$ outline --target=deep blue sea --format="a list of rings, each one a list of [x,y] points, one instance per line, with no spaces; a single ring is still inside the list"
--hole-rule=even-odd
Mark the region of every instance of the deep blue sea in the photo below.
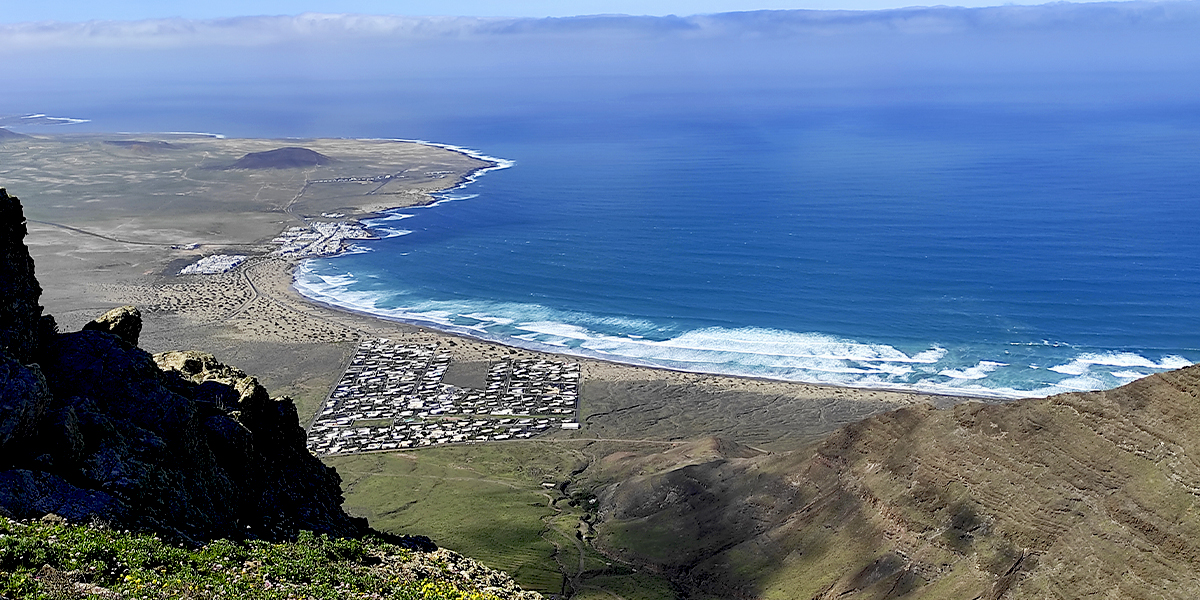
[[[385,239],[360,243],[346,255],[309,261],[297,273],[296,288],[315,300],[522,346],[691,371],[1008,398],[1105,388],[1200,360],[1200,69],[1194,60],[1200,14],[1191,4],[1057,5],[982,10],[924,9],[870,13],[747,13],[689,20],[600,18],[507,22],[417,22],[438,31],[425,38],[406,21],[264,19],[120,31],[105,45],[74,51],[71,41],[51,41],[0,65],[12,93],[0,98],[0,116],[36,112],[91,120],[70,128],[98,131],[203,131],[235,136],[421,139],[463,147],[502,163],[429,208],[396,210],[370,223]],[[208,26],[216,42],[170,41]],[[245,42],[276,27],[283,41]],[[161,45],[119,47],[139,35]]]

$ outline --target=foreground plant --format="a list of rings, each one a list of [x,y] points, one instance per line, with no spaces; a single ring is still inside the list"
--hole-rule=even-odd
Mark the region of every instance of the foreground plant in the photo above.
[[[87,596],[129,599],[158,599],[162,598],[307,600],[380,599],[411,600],[502,600],[508,598],[537,598],[536,594],[521,591],[505,576],[445,550],[429,554],[414,552],[374,539],[342,539],[302,532],[295,542],[234,541],[218,540],[196,549],[174,546],[153,535],[114,530],[98,525],[70,525],[54,519],[25,523],[0,517],[0,596],[6,598],[55,599]]]

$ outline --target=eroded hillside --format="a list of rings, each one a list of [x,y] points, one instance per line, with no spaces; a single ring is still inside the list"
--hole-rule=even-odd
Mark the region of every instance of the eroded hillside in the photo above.
[[[900,409],[842,428],[819,444],[787,453],[765,454],[711,440],[650,456],[612,455],[600,466],[599,480],[614,481],[600,492],[596,545],[614,556],[671,576],[691,597],[788,598],[1200,598],[1200,520],[1195,509],[1200,488],[1200,417],[1200,365],[1152,376],[1111,391],[1073,394],[994,405],[968,403],[941,410],[928,406]]]

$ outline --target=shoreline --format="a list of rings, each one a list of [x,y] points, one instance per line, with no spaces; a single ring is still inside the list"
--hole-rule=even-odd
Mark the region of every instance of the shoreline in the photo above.
[[[358,317],[411,326],[439,335],[486,343],[537,354],[553,356],[576,360],[585,360],[606,363],[614,366],[649,370],[683,375],[706,376],[751,381],[812,386],[844,390],[879,391],[909,394],[949,399],[965,399],[991,403],[1009,402],[1024,399],[994,396],[983,396],[968,394],[954,394],[891,386],[846,385],[734,373],[715,372],[698,369],[694,370],[649,363],[640,363],[633,360],[620,360],[596,354],[566,352],[556,346],[532,343],[528,346],[512,342],[500,336],[486,336],[440,327],[435,323],[420,320],[388,316],[328,303],[305,295],[293,286],[292,290],[298,298],[318,308]],[[303,259],[297,261],[292,267],[294,271],[302,266]]]
[[[766,438],[737,439],[746,443],[780,449],[794,444],[776,445],[786,439],[813,442],[836,428],[824,415],[804,424],[806,412],[819,405],[837,415],[850,410],[855,416],[837,420],[838,427],[884,411],[927,404],[942,409],[964,402],[1002,403],[995,398],[930,393],[910,390],[856,387],[674,369],[528,348],[329,305],[304,297],[291,284],[291,273],[302,260],[271,259],[277,266],[274,278],[261,278],[262,271],[248,276],[264,294],[281,294],[314,317],[354,328],[359,335],[320,393],[322,403],[337,383],[359,345],[372,338],[417,344],[435,342],[440,350],[452,354],[455,362],[475,364],[524,358],[534,358],[579,363],[583,371],[583,390],[578,408],[578,418],[585,428],[581,431],[555,431],[530,440],[589,438],[649,439],[664,442],[681,441],[716,432],[680,430],[656,436],[635,427],[636,434],[616,435],[607,432],[607,424],[597,420],[617,412],[645,409],[649,412],[687,412],[662,396],[680,395],[684,405],[697,401],[694,396],[704,396],[702,412],[719,411],[722,419],[744,420],[749,428],[768,428],[774,432]],[[783,423],[766,424],[757,416],[768,404],[773,412],[788,406]],[[630,414],[623,419],[658,421],[661,417]]]
[[[912,384],[860,381],[834,382],[812,378],[777,376],[747,373],[740,369],[720,370],[724,363],[697,361],[705,366],[693,368],[669,363],[678,361],[637,358],[489,333],[481,327],[441,322],[394,308],[398,314],[385,314],[344,301],[335,293],[324,293],[315,287],[301,288],[298,276],[305,265],[301,261],[292,268],[292,288],[306,301],[331,309],[383,320],[425,328],[442,333],[545,354],[603,361],[630,366],[674,372],[824,386],[836,388],[874,390],[921,394],[936,397],[969,398],[990,402],[1007,402],[1027,398],[1042,398],[1062,393],[1083,392],[1109,388],[1076,387],[1048,383],[1031,390],[1012,388],[929,383],[923,378]],[[430,208],[459,198],[446,197],[450,192],[463,189],[488,172],[513,167],[515,161],[490,156],[464,147],[421,140],[386,140],[414,143],[458,153],[470,158],[491,163],[463,175],[455,185],[429,194],[430,201],[421,204],[378,209],[375,216],[363,216],[363,226],[371,230],[370,219],[396,215],[408,208]],[[832,359],[854,362],[879,363],[929,364],[885,342],[870,343],[838,338],[839,341],[870,347],[881,345],[905,354],[908,359],[839,356]],[[975,365],[952,365],[938,372],[954,381],[974,381],[977,377],[948,375],[946,371],[964,372],[983,367],[1007,366],[988,357]],[[322,256],[330,258],[346,254],[351,250],[344,247],[342,252]],[[1174,368],[1155,365],[1153,373]],[[1090,356],[1089,351],[1081,350],[1076,359]],[[1108,354],[1117,355],[1123,351],[1099,351],[1099,355]],[[934,343],[929,350],[946,350]],[[801,354],[798,358],[824,358]],[[1168,355],[1163,362],[1177,357]],[[822,371],[800,367],[801,370]],[[1116,384],[1122,385],[1135,379]]]
[[[37,265],[46,312],[55,316],[64,331],[75,330],[114,306],[132,304],[142,311],[144,324],[139,345],[149,353],[197,349],[255,376],[275,397],[292,396],[305,423],[317,414],[363,340],[383,338],[406,344],[435,344],[453,358],[448,384],[478,388],[489,364],[519,358],[541,357],[580,363],[583,375],[578,416],[585,430],[548,432],[547,439],[591,438],[675,441],[712,436],[779,451],[818,440],[837,428],[881,412],[921,404],[944,406],[980,398],[822,384],[634,365],[605,358],[573,356],[556,348],[536,350],[327,306],[301,295],[294,287],[294,272],[303,262],[302,257],[272,255],[280,246],[269,243],[285,230],[298,225],[382,216],[418,204],[430,207],[483,174],[513,163],[472,158],[464,148],[384,141],[219,139],[195,136],[168,149],[153,146],[137,150],[101,143],[107,139],[154,139],[151,135],[91,135],[27,140],[20,145],[0,144],[0,157],[21,168],[27,154],[46,159],[10,176],[3,185],[25,202],[30,234],[26,239]],[[202,167],[231,164],[243,154],[298,144],[340,159],[335,167],[246,171],[213,170]],[[178,276],[181,268],[211,254],[243,254],[252,256],[229,272]],[[358,180],[392,174],[382,193]],[[74,158],[72,170],[54,167],[64,155]],[[304,185],[319,178],[332,183]],[[130,174],[111,184],[112,175]],[[178,136],[157,136],[178,143]]]
[[[157,305],[155,311],[197,310],[205,315],[198,323],[235,322],[234,327],[301,341],[304,336],[273,320],[256,323],[261,307],[238,308],[246,296],[227,299],[236,308],[225,310],[205,297],[221,295],[202,288],[162,298],[162,285],[188,287],[188,278],[221,279],[220,275],[178,275],[178,270],[212,254],[270,256],[280,249],[281,232],[295,230],[322,237],[323,246],[298,253],[304,256],[335,256],[354,251],[357,235],[329,231],[344,223],[373,237],[393,236],[388,220],[410,208],[429,208],[451,200],[488,172],[511,167],[516,163],[464,147],[421,140],[361,139],[232,139],[193,134],[81,134],[26,139],[23,144],[0,144],[0,156],[20,167],[29,149],[48,158],[66,154],[76,157],[77,171],[25,169],[11,173],[31,173],[4,181],[15,195],[37,199],[28,212],[30,223],[48,237],[43,273],[61,273],[57,284],[45,286],[57,300],[49,304],[67,326],[80,325],[113,304]],[[368,318],[423,327],[434,332],[528,351],[694,375],[912,394],[933,398],[966,397],[987,401],[1003,401],[1070,390],[1058,389],[1039,394],[1004,389],[999,393],[943,385],[917,387],[904,383],[855,381],[857,372],[868,378],[880,364],[878,380],[909,363],[934,364],[884,343],[874,344],[817,336],[812,343],[850,343],[849,351],[806,347],[811,341],[801,334],[799,351],[766,354],[797,357],[802,363],[764,372],[724,359],[721,340],[743,331],[717,330],[711,346],[704,333],[699,339],[642,348],[621,354],[620,347],[654,340],[614,338],[618,352],[594,352],[566,339],[520,340],[496,331],[399,315],[380,315],[367,303],[359,307],[294,289],[302,261],[297,259],[287,274],[288,285],[306,305],[321,304],[325,310],[354,312]],[[334,166],[257,170],[221,170],[244,153],[300,144],[340,159]],[[848,377],[803,371],[803,360],[829,354],[853,370]],[[117,188],[91,183],[86,175],[130,172]],[[138,140],[169,139],[171,146],[108,145],[109,139]],[[680,350],[694,349],[714,356],[684,357],[683,361],[668,360]],[[949,364],[926,368],[968,371],[978,366]],[[105,284],[93,284],[96,268],[107,273]],[[326,339],[342,339],[328,331]],[[126,290],[114,293],[96,287]]]
[[[599,353],[571,352],[557,346],[532,342],[526,345],[501,336],[490,336],[471,333],[467,328],[456,329],[431,321],[412,318],[395,317],[326,302],[303,293],[295,284],[297,271],[303,267],[305,262],[317,258],[332,258],[346,254],[351,249],[344,243],[342,249],[334,254],[294,258],[289,273],[292,281],[291,290],[301,299],[315,306],[352,315],[413,326],[439,334],[478,341],[540,354],[576,359],[587,359],[621,366],[649,369],[671,373],[732,378],[744,380],[809,385],[838,389],[880,391],[920,395],[943,399],[968,399],[986,402],[1005,402],[1025,398],[999,395],[990,396],[967,393],[953,393],[885,385],[875,386],[828,383],[698,369],[689,369],[633,360],[623,360]],[[461,146],[415,139],[363,138],[363,141],[377,141],[411,143],[451,151],[489,164],[472,170],[461,176],[456,184],[441,190],[428,193],[429,202],[404,206],[377,209],[359,216],[355,219],[371,232],[371,225],[363,222],[386,217],[408,208],[431,208],[456,199],[443,197],[448,193],[465,188],[489,172],[511,168],[517,164],[515,160],[499,158]],[[373,239],[385,239],[379,235]]]
[[[292,271],[292,290],[305,301],[325,309],[427,329],[441,334],[486,342],[537,353],[606,362],[633,367],[673,372],[820,386],[843,389],[872,390],[917,394],[942,398],[966,398],[992,403],[1009,402],[1032,398],[1044,398],[1069,393],[1083,393],[1113,389],[1160,372],[1170,371],[1194,363],[1150,367],[1153,371],[1109,387],[1093,388],[1078,388],[1046,386],[1036,390],[1016,390],[1012,388],[1000,388],[994,393],[981,392],[976,388],[956,388],[950,385],[921,387],[882,383],[878,385],[862,382],[842,383],[751,374],[732,370],[728,371],[700,368],[692,369],[633,358],[487,333],[481,328],[448,324],[403,314],[382,314],[347,303],[339,304],[336,294],[324,294],[310,290],[311,295],[300,290],[296,283],[296,275],[303,266],[303,262],[297,262]],[[1101,354],[1080,350],[1074,360],[1095,356],[1132,354],[1139,359],[1145,357],[1133,351],[1105,351]],[[914,360],[873,359],[877,362],[921,363]],[[848,357],[839,360],[872,362],[873,360]],[[1164,363],[1181,356],[1169,355],[1162,358]],[[991,359],[983,359],[980,364],[995,364]],[[1096,362],[1103,367],[1111,363]],[[866,346],[872,344],[851,341]],[[954,367],[964,371],[968,367]]]

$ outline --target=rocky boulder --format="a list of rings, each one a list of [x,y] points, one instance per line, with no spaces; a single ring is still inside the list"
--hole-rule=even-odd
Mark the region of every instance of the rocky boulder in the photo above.
[[[141,313],[136,307],[127,305],[110,310],[94,320],[84,325],[83,330],[88,331],[100,331],[111,333],[124,340],[131,345],[136,346],[142,327]]]
[[[36,423],[40,422],[51,400],[51,396],[45,379],[37,365],[26,366],[11,358],[0,354],[0,457],[13,456],[21,450],[15,442],[29,437],[36,432]]]

